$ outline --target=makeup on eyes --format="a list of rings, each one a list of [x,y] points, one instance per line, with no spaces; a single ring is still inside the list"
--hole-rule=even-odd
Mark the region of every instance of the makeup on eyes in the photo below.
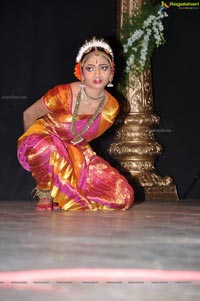
[[[102,71],[107,71],[109,67],[109,66],[105,64],[101,64],[97,65],[90,64],[84,67],[86,70],[90,72],[94,71],[94,68],[97,67]]]

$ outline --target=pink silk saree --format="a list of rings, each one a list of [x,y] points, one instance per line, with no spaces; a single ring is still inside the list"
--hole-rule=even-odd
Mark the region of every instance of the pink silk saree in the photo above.
[[[23,168],[31,172],[37,184],[37,188],[44,190],[50,190],[51,195],[63,210],[97,210],[101,209],[114,210],[118,209],[125,210],[129,208],[133,202],[134,191],[125,178],[113,167],[93,151],[88,142],[96,138],[106,131],[113,123],[114,119],[118,113],[119,107],[118,103],[114,97],[107,92],[108,100],[103,109],[84,136],[84,140],[78,144],[74,145],[70,142],[74,137],[71,132],[72,108],[72,91],[69,84],[59,85],[47,92],[43,97],[43,101],[49,112],[46,116],[37,120],[18,140],[18,159]],[[76,124],[76,132],[80,131],[87,122],[90,117],[89,115],[79,115]]]

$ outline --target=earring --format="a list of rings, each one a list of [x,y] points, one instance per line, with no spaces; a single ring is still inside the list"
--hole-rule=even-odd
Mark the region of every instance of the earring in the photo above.
[[[85,88],[84,81],[84,79],[83,79],[80,85],[81,88]]]
[[[107,87],[113,87],[113,85],[111,81],[109,81],[107,85]]]

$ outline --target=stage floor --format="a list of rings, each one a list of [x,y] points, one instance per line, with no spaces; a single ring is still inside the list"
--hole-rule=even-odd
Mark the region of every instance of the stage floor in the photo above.
[[[148,201],[136,204],[128,211],[68,212],[59,211],[47,212],[34,212],[34,202],[26,201],[0,201],[0,300],[5,301],[19,300],[23,301],[42,300],[104,301],[117,300],[127,301],[131,300],[142,301],[148,300],[157,301],[197,300],[200,293],[200,200],[187,200],[174,201]]]

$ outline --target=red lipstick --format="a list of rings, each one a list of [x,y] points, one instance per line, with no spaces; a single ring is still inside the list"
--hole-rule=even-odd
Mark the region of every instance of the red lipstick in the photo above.
[[[95,79],[93,82],[96,84],[101,84],[102,82],[102,80],[100,79]]]

